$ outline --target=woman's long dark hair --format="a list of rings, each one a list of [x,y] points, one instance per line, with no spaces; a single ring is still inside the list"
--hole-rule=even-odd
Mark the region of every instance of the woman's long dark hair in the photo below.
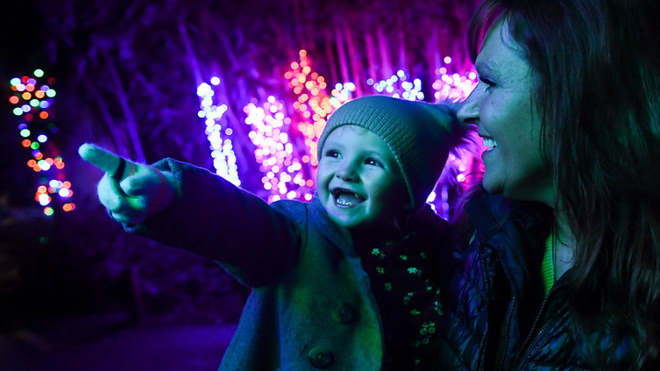
[[[596,361],[605,364],[627,348],[634,368],[645,368],[660,358],[660,138],[660,48],[659,41],[660,7],[658,0],[485,0],[470,25],[468,41],[471,55],[475,59],[485,34],[497,20],[505,17],[514,40],[519,44],[536,75],[533,96],[543,119],[541,148],[546,149],[545,157],[553,169],[557,194],[556,207],[566,211],[577,244],[573,268],[569,276],[570,302],[579,332],[590,339],[587,351]]]

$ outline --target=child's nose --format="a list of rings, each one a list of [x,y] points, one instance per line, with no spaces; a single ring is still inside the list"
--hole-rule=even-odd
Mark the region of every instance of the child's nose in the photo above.
[[[358,177],[357,174],[352,166],[345,166],[340,169],[336,171],[336,177],[345,181],[349,182],[356,181]]]

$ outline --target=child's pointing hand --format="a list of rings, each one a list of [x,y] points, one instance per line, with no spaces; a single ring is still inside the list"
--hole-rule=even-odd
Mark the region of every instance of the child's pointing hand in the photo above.
[[[126,226],[133,226],[144,221],[146,217],[162,210],[168,206],[174,199],[178,182],[170,172],[162,172],[150,166],[133,162],[109,152],[93,144],[85,143],[79,147],[79,154],[83,159],[106,173],[98,184],[98,194],[100,202],[106,207],[113,218]]]

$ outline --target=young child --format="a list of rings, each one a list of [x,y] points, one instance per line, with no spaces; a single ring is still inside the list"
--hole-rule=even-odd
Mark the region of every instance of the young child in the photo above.
[[[106,172],[98,187],[100,201],[127,230],[217,261],[243,284],[253,287],[234,337],[223,358],[220,369],[261,370],[347,369],[364,370],[397,369],[429,369],[435,365],[440,343],[439,327],[442,320],[442,307],[437,283],[440,275],[433,258],[436,251],[446,247],[447,224],[424,204],[444,166],[450,149],[464,137],[465,129],[446,106],[401,100],[382,96],[370,96],[349,101],[331,115],[318,144],[317,192],[312,202],[279,201],[269,205],[254,195],[203,169],[167,158],[151,166],[131,162],[87,143],[79,148],[82,157]]]

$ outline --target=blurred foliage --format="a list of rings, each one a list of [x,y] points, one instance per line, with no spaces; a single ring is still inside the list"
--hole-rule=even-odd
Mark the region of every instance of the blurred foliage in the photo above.
[[[8,78],[41,67],[58,79],[58,93],[53,116],[61,128],[57,141],[66,159],[77,208],[75,212],[46,219],[33,199],[33,174],[24,166],[14,124],[3,127],[2,148],[11,148],[10,165],[4,168],[1,193],[0,298],[0,325],[9,326],[44,315],[123,309],[142,319],[155,317],[169,321],[235,321],[247,293],[214,263],[127,234],[107,216],[95,197],[95,183],[102,174],[78,161],[76,148],[88,140],[139,161],[153,162],[164,157],[173,157],[211,169],[212,163],[202,123],[196,115],[199,105],[195,90],[198,84],[211,76],[220,76],[225,90],[221,99],[230,105],[226,116],[234,128],[245,127],[242,108],[254,98],[264,101],[268,95],[285,96],[291,92],[282,76],[301,49],[306,49],[316,71],[325,76],[330,85],[351,80],[367,93],[363,80],[388,78],[394,68],[406,68],[430,87],[439,55],[452,55],[457,70],[469,64],[464,48],[464,33],[476,0],[286,0],[213,1],[209,0],[62,0],[25,2],[4,13],[12,15],[3,27],[6,53],[0,75]],[[235,142],[241,180],[249,190],[261,178],[250,140]],[[8,34],[26,22],[35,25],[29,40]],[[376,45],[376,55],[367,55],[369,43]],[[3,120],[11,123],[12,116],[3,112]]]

